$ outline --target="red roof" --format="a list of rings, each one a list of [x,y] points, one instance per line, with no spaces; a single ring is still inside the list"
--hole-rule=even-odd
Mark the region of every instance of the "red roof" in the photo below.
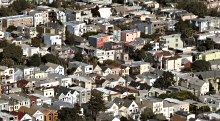
[[[138,90],[126,87],[118,85],[114,87],[116,90],[119,90],[133,93],[138,93]]]
[[[165,51],[156,53],[155,52],[155,56],[159,57],[166,56],[171,56],[172,54],[168,51]]]
[[[25,114],[26,113],[20,112],[16,112],[15,111],[11,112],[12,114],[18,116],[18,120],[21,120]]]
[[[17,82],[19,88],[20,87],[25,87],[29,82],[30,81],[24,80],[20,80]]]

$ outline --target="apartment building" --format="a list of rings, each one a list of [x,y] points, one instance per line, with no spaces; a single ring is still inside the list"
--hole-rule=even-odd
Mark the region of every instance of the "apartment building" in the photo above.
[[[183,48],[183,42],[181,38],[181,35],[179,34],[171,34],[173,35],[168,35],[162,36],[160,37],[161,47],[164,48],[168,48],[166,49],[171,48],[175,49],[179,48]]]
[[[125,31],[121,31],[121,40],[125,42],[131,42],[136,40],[136,38],[139,38],[141,33],[141,31],[137,30],[123,30]]]
[[[97,34],[99,35],[89,36],[88,40],[91,45],[96,48],[103,48],[104,47],[104,43],[108,42],[113,41],[113,35],[101,34]]]
[[[14,16],[9,16],[0,18],[0,31],[5,31],[8,27],[13,25],[14,26],[18,27],[19,26],[33,26],[34,24],[33,16],[25,15],[18,15]]]

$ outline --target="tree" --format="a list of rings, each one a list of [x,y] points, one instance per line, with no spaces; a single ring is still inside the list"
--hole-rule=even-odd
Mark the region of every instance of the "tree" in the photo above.
[[[8,40],[4,40],[0,41],[0,48],[3,48],[8,46],[10,44],[6,41]]]
[[[169,98],[174,98],[182,101],[188,99],[194,100],[197,101],[199,100],[197,96],[196,96],[192,93],[188,91],[177,91],[179,92],[175,92],[168,94],[162,94],[157,97],[162,99]]]
[[[13,60],[9,58],[3,58],[0,63],[0,65],[4,66],[11,67],[14,65],[14,60]]]
[[[182,9],[187,10],[187,11],[199,16],[199,17],[203,17],[207,15],[208,15],[208,11],[207,7],[203,2],[193,1],[180,1],[182,2],[178,2],[177,8],[178,8]]]
[[[74,45],[75,35],[73,34],[68,33],[70,32],[66,32],[66,38],[65,42],[66,44],[71,46]]]
[[[53,55],[54,54],[47,54],[42,57],[42,62],[45,63],[49,62],[61,65],[64,67],[66,67],[66,61],[63,59]]]
[[[32,66],[37,67],[41,65],[41,57],[37,54],[33,54],[35,55],[31,56],[27,64],[28,66]]]
[[[102,93],[96,91],[92,91],[91,97],[88,103],[88,107],[91,112],[91,115],[95,118],[100,111],[105,111],[106,109],[104,101],[102,95]]]
[[[38,37],[34,37],[33,39],[32,37],[31,44],[33,47],[41,47],[42,41],[43,43],[42,38]]]
[[[77,61],[83,61],[83,55],[79,52],[74,55],[74,59]]]
[[[206,71],[210,70],[211,66],[211,64],[207,61],[201,60],[197,60],[191,64],[193,65],[191,66],[193,70],[198,71]]]
[[[23,54],[23,52],[20,46],[16,46],[15,44],[11,44],[9,45],[3,49],[3,57],[6,58],[12,58],[10,59],[15,60],[13,61],[17,63],[21,62]]]
[[[152,43],[151,45],[148,41],[148,43],[144,45],[142,49],[145,51],[151,51],[153,48]]]
[[[11,25],[5,30],[8,32],[16,31],[17,29],[18,28],[13,25]]]
[[[91,14],[92,12],[93,17],[100,17],[99,8],[97,5],[95,8],[91,9]]]
[[[81,36],[84,38],[88,39],[89,36],[96,35],[99,33],[97,32],[88,32],[86,33],[85,33]]]
[[[167,71],[163,72],[162,76],[161,76],[157,79],[156,80],[153,85],[154,87],[164,89],[169,88],[167,87],[171,86],[175,84],[174,76],[171,72]]]
[[[155,116],[154,115],[153,111],[149,108],[145,108],[143,112],[142,110],[140,117],[141,121],[148,121],[146,120],[151,119]]]
[[[22,12],[20,11],[24,10],[28,8],[31,8],[32,6],[29,1],[25,0],[17,0],[13,2],[9,7],[14,9],[17,13]]]
[[[200,53],[201,52],[206,51],[206,47],[202,45],[200,46],[198,46],[197,49]]]
[[[58,119],[62,121],[83,121],[82,117],[79,115],[81,113],[80,108],[80,106],[76,103],[74,106],[74,108],[63,108],[60,110],[58,110]]]

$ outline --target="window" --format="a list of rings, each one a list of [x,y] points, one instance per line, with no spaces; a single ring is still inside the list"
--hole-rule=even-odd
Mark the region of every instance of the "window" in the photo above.
[[[174,45],[177,47],[178,47],[178,44]]]
[[[176,42],[178,42],[178,39],[176,39]]]

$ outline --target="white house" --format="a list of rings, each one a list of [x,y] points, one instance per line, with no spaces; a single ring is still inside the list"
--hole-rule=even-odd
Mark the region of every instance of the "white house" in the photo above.
[[[43,37],[44,41],[44,45],[45,44],[50,47],[50,46],[54,45],[58,45],[61,46],[62,44],[62,40],[60,35],[48,34],[44,35],[44,39]]]
[[[0,72],[2,72],[1,79],[2,82],[9,83],[14,83],[15,81],[15,74],[14,76],[15,72],[15,69],[13,68],[9,68],[5,66],[0,66]]]
[[[23,51],[23,56],[30,57],[34,55],[35,54],[39,54],[40,49],[38,48],[40,47],[36,47],[24,46],[26,45],[22,46],[24,45],[21,46]]]
[[[47,63],[44,65],[40,65],[39,67],[41,71],[44,71],[50,73],[56,73],[62,75],[64,75],[65,72],[63,71],[65,71],[63,66],[56,64],[48,62],[49,63]]]
[[[111,12],[111,8],[110,8],[104,7],[106,8],[99,8],[99,11],[101,18],[109,18],[110,17],[112,13]],[[111,4],[111,3],[110,2],[110,4]]]
[[[29,114],[32,118],[33,121],[44,121],[44,114],[38,110],[32,108],[28,108],[28,107],[23,106],[18,110],[21,112]]]
[[[114,116],[117,116],[119,113],[119,107],[116,103],[112,102],[109,102],[106,104],[107,110],[104,112],[109,113],[113,113]]]
[[[28,114],[27,113],[25,114],[21,117],[22,118],[18,120],[20,121],[25,121],[32,120],[32,117]]]
[[[77,67],[75,68],[80,67],[85,74],[89,74],[93,72],[93,65],[87,64],[82,62],[76,61],[72,61],[74,62],[69,62],[68,67],[70,68],[75,67]]]
[[[44,24],[44,13],[40,11],[31,11],[30,10],[29,15],[33,16],[34,20],[33,18],[34,22],[34,27],[36,27],[38,25]]]
[[[96,49],[94,53],[94,57],[95,55],[97,57],[99,62],[102,63],[104,62],[102,61],[109,60],[115,60],[115,50],[110,50]]]
[[[86,33],[86,23],[78,21],[72,21],[70,22],[66,22],[65,25],[66,29],[68,32],[77,36],[81,36],[82,34]]]
[[[79,98],[79,93],[77,91],[64,87],[56,87],[54,88],[56,97],[59,97],[57,98],[61,101],[70,103],[74,105],[74,104],[78,102]]]

